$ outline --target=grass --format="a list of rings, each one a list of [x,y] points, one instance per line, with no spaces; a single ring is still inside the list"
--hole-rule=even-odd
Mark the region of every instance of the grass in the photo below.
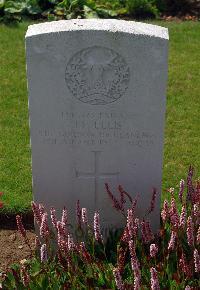
[[[199,118],[200,66],[199,50],[200,44],[200,22],[169,22],[155,21],[152,23],[164,26],[169,28],[170,38],[169,61],[169,73],[167,99],[167,107],[165,137],[164,152],[163,179],[163,198],[166,194],[165,189],[172,186],[176,188],[179,186],[179,180],[186,177],[187,169],[190,164],[194,165],[198,174],[200,173],[200,146],[199,142],[200,122]],[[27,26],[31,23],[22,23],[16,26],[10,26],[0,25],[0,129],[1,133],[0,144],[0,191],[4,192],[3,200],[6,206],[1,211],[9,213],[23,212],[30,208],[30,202],[32,198],[31,165],[31,158],[29,144],[28,113],[28,108],[25,65],[24,37]]]
[[[170,186],[179,186],[179,181],[181,178],[185,178],[187,169],[191,163],[196,169],[196,178],[200,172],[200,155],[199,134],[200,130],[199,109],[200,75],[199,66],[200,68],[200,59],[198,56],[198,48],[200,44],[200,22],[166,23],[161,22],[160,24],[169,28],[170,36],[169,63],[169,75],[168,80],[167,103],[166,126],[165,133],[163,183],[163,188]]]
[[[0,190],[5,193],[3,199],[5,202],[5,206],[2,210],[6,212],[26,211],[30,206],[30,202],[32,198],[31,187],[31,171],[29,141],[27,92],[26,85],[25,56],[24,45],[24,35],[28,24],[23,23],[18,26],[9,26],[1,25],[0,28],[0,88],[0,128],[1,132],[0,145]]]

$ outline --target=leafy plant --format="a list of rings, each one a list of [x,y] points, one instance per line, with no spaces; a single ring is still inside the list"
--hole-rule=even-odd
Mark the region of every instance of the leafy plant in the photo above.
[[[143,0],[127,0],[127,9],[130,15],[134,16],[136,18],[154,18],[158,16],[159,12],[154,2],[155,1]]]
[[[5,4],[5,0],[0,0],[0,9],[2,9],[3,8]]]
[[[83,18],[96,18],[100,17],[105,18],[115,17],[118,15],[117,11],[100,6],[96,5],[94,0],[16,0],[0,0],[0,12],[3,17],[2,19],[10,21],[15,20],[20,20],[25,17],[36,18],[47,18],[50,20],[68,19],[80,17]]]
[[[180,15],[178,16],[189,14],[199,15],[200,17],[200,6],[199,1],[193,0],[166,0],[166,13],[170,15]]]
[[[31,16],[40,15],[42,11],[39,5],[38,4],[38,0],[27,0],[15,1],[11,0],[7,1],[5,0],[3,14],[4,12],[4,20],[10,20],[8,21],[16,20],[20,20],[25,16]]]
[[[149,289],[153,290],[162,289],[199,289],[200,285],[199,281],[200,265],[200,182],[193,183],[193,168],[190,166],[186,183],[181,179],[178,197],[182,207],[179,214],[174,189],[169,188],[170,203],[165,199],[161,212],[162,221],[160,231],[156,234],[152,232],[148,217],[154,210],[157,191],[153,188],[151,201],[144,217],[140,219],[134,214],[137,203],[137,198],[133,198],[119,185],[119,198],[110,191],[108,184],[104,185],[114,208],[125,217],[126,225],[121,235],[119,231],[111,234],[108,239],[102,238],[100,227],[100,217],[98,212],[94,213],[93,225],[89,222],[86,208],[81,208],[78,200],[76,209],[77,229],[73,231],[75,235],[73,239],[66,208],[63,209],[61,221],[57,220],[55,208],[50,209],[52,227],[48,224],[47,213],[43,205],[32,202],[32,208],[36,222],[39,227],[40,237],[36,236],[34,252],[31,248],[20,216],[16,217],[18,229],[26,243],[30,248],[30,258],[12,266],[7,272],[2,274],[2,283],[3,289],[114,289],[124,290],[129,289]],[[127,202],[130,206],[126,213],[125,206]]]

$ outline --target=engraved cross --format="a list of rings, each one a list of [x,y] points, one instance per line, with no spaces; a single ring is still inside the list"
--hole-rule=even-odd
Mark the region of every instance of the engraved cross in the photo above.
[[[94,202],[95,208],[97,208],[98,202],[99,183],[99,180],[104,178],[111,177],[109,178],[115,177],[119,175],[119,172],[107,173],[101,172],[99,168],[100,159],[101,151],[92,151],[94,154],[94,172],[80,172],[76,170],[76,177],[79,178],[86,178],[84,179],[90,178],[94,179],[95,191],[95,198]]]

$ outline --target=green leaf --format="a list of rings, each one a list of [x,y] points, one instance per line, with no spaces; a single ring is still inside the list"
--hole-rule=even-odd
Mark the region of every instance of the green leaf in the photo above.
[[[84,7],[84,14],[85,18],[89,19],[92,18],[99,18],[97,13],[89,7],[85,5],[84,5],[83,9]]]
[[[96,10],[98,15],[101,17],[107,18],[108,17],[116,17],[118,14],[116,11],[112,10],[105,9],[101,8],[97,8]]]
[[[42,281],[42,289],[48,289],[49,283],[49,281],[48,276],[45,275]]]
[[[10,284],[11,288],[12,289],[16,289],[15,278],[14,276],[11,272],[7,272],[7,282],[9,286]]]
[[[72,12],[73,13],[68,13],[66,16],[66,17],[68,20],[76,18],[76,15]]]
[[[40,262],[36,259],[31,263],[31,275],[33,276],[37,276],[41,270],[41,266]]]
[[[5,1],[5,6],[4,11],[7,13],[13,14],[18,13],[23,13],[26,9],[26,2],[21,2],[11,1],[7,1],[6,3]]]
[[[4,7],[5,1],[6,0],[0,0],[0,9]]]
[[[48,18],[49,15],[53,13],[53,10],[51,9],[46,9],[48,10],[44,10],[41,14],[42,16]]]
[[[48,0],[48,2],[52,4],[56,4],[59,3],[59,0]]]
[[[53,21],[57,19],[55,15],[50,13],[47,15],[47,17],[49,21]]]
[[[64,16],[65,14],[65,9],[61,8],[62,7],[57,7],[54,11],[55,14],[59,16]]]
[[[64,0],[56,5],[58,6],[56,7],[61,7],[67,9],[69,9],[70,3],[70,1],[68,0]]]
[[[27,0],[27,7],[26,7],[29,14],[34,15],[41,14],[42,12],[42,11],[38,4],[37,0]]]

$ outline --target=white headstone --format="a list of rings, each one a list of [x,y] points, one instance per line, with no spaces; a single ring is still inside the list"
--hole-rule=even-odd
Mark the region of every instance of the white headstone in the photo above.
[[[141,218],[145,213],[150,204],[152,188],[156,187],[159,193],[161,192],[163,137],[165,111],[167,72],[168,30],[162,27],[141,23],[117,20],[70,20],[38,24],[29,26],[26,36],[27,68],[29,96],[30,128],[31,136],[33,187],[34,201],[44,203],[47,207],[54,206],[59,210],[65,205],[69,210],[72,220],[75,216],[75,206],[78,198],[82,207],[87,207],[92,216],[95,209],[99,209],[102,227],[119,227],[124,223],[124,219],[113,209],[104,185],[106,181],[118,199],[119,195],[117,188],[120,183],[133,198],[139,193],[138,208],[137,212]],[[154,230],[159,227],[160,207],[160,195],[157,199],[155,211],[150,216]]]

